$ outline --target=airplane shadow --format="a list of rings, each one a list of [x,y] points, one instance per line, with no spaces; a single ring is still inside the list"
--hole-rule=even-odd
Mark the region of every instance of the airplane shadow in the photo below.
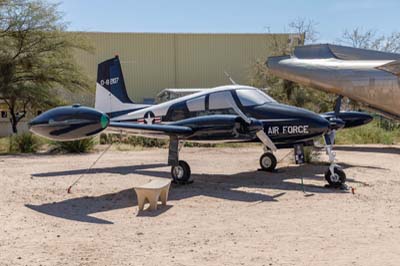
[[[165,167],[168,165],[160,163],[158,164],[135,165],[129,166],[106,167],[102,168],[93,168],[89,170],[87,169],[81,169],[61,171],[32,174],[33,177],[53,177],[69,175],[93,174],[100,173],[105,173],[125,175],[135,173],[139,170],[152,169],[156,168]]]
[[[193,174],[194,183],[189,185],[172,185],[168,199],[174,201],[199,196],[199,195],[235,201],[248,202],[277,202],[279,197],[283,196],[288,191],[305,191],[312,194],[323,193],[346,193],[346,191],[331,189],[311,184],[307,184],[306,180],[323,180],[323,174],[326,169],[326,165],[304,165],[300,167],[294,166],[279,167],[278,172],[273,173],[260,171],[251,171],[243,172],[231,175],[225,174]],[[94,197],[80,197],[57,202],[34,205],[27,204],[25,206],[38,212],[57,217],[75,221],[100,224],[113,224],[113,222],[91,216],[92,214],[136,206],[137,206],[137,201],[135,193],[133,189],[126,189],[121,191]],[[164,164],[152,164],[148,165],[100,168],[92,169],[91,173],[109,173],[125,175],[132,172],[152,177],[169,178],[170,174],[166,171],[154,171],[150,169],[166,166]],[[35,174],[32,176],[45,177],[55,177],[63,175],[78,175],[86,173],[86,169],[75,170],[59,172]],[[168,205],[162,206],[156,211],[150,212],[139,212],[138,217],[152,217],[160,215],[172,207]],[[261,189],[273,189],[284,191],[273,195],[268,195]],[[302,176],[305,181],[303,186],[299,181]],[[356,167],[351,165],[345,165],[345,168]],[[358,181],[349,178],[349,182],[356,182]]]
[[[43,204],[39,205],[34,205],[26,204],[25,206],[35,211],[56,217],[83,222],[101,224],[113,224],[113,222],[91,216],[89,215],[91,214],[130,207],[137,205],[136,197],[132,189],[126,189],[115,193],[111,193],[95,197],[90,197],[86,196],[77,198],[69,199],[63,201]]]

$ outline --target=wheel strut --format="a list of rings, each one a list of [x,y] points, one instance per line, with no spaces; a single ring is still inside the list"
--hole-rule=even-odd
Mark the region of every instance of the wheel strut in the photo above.
[[[174,182],[180,184],[185,184],[190,183],[191,171],[190,167],[188,163],[182,160],[179,160],[179,152],[182,146],[177,136],[171,136],[170,139],[169,148],[168,159],[168,163],[171,167],[171,176]]]

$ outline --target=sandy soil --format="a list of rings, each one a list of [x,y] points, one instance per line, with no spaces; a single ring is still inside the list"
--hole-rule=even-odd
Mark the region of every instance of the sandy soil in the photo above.
[[[169,205],[154,212],[138,213],[136,196],[131,188],[152,178],[162,178],[169,177],[170,168],[165,165],[167,150],[151,150],[128,152],[109,151],[73,190],[73,194],[67,194],[66,189],[99,155],[58,155],[0,156],[0,265],[400,265],[400,147],[366,146],[348,147],[338,147],[337,154],[349,178],[348,184],[355,188],[355,194],[324,188],[325,182],[321,176],[327,166],[319,165],[296,166],[285,161],[279,164],[279,173],[256,172],[261,149],[256,148],[220,149],[185,148],[180,156],[191,164],[194,181],[191,185],[171,187]],[[304,178],[305,195],[302,190],[300,177]],[[288,151],[279,151],[279,157],[283,157]]]

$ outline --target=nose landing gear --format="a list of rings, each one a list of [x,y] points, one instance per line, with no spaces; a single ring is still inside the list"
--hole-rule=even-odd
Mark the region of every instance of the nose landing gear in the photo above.
[[[346,175],[344,171],[339,167],[338,166],[334,166],[333,172],[331,169],[328,169],[325,174],[325,178],[327,182],[328,182],[330,186],[336,188],[340,188],[345,184],[346,180]]]
[[[325,173],[325,178],[327,182],[328,182],[330,187],[337,188],[346,188],[345,181],[346,183],[346,175],[345,173],[339,165],[335,163],[336,155],[336,153],[332,151],[332,149],[333,145],[328,142],[326,144],[326,153],[328,154],[329,158],[330,165],[328,170]]]

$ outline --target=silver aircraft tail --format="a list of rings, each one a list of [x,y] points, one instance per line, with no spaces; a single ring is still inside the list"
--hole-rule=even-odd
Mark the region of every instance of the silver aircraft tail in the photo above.
[[[266,63],[271,73],[281,78],[293,81],[303,85],[310,86],[320,90],[344,96],[363,103],[368,107],[378,111],[385,115],[400,119],[400,106],[398,103],[400,100],[400,54],[391,53],[327,44],[319,44],[296,47],[292,56],[279,56],[269,57]]]

